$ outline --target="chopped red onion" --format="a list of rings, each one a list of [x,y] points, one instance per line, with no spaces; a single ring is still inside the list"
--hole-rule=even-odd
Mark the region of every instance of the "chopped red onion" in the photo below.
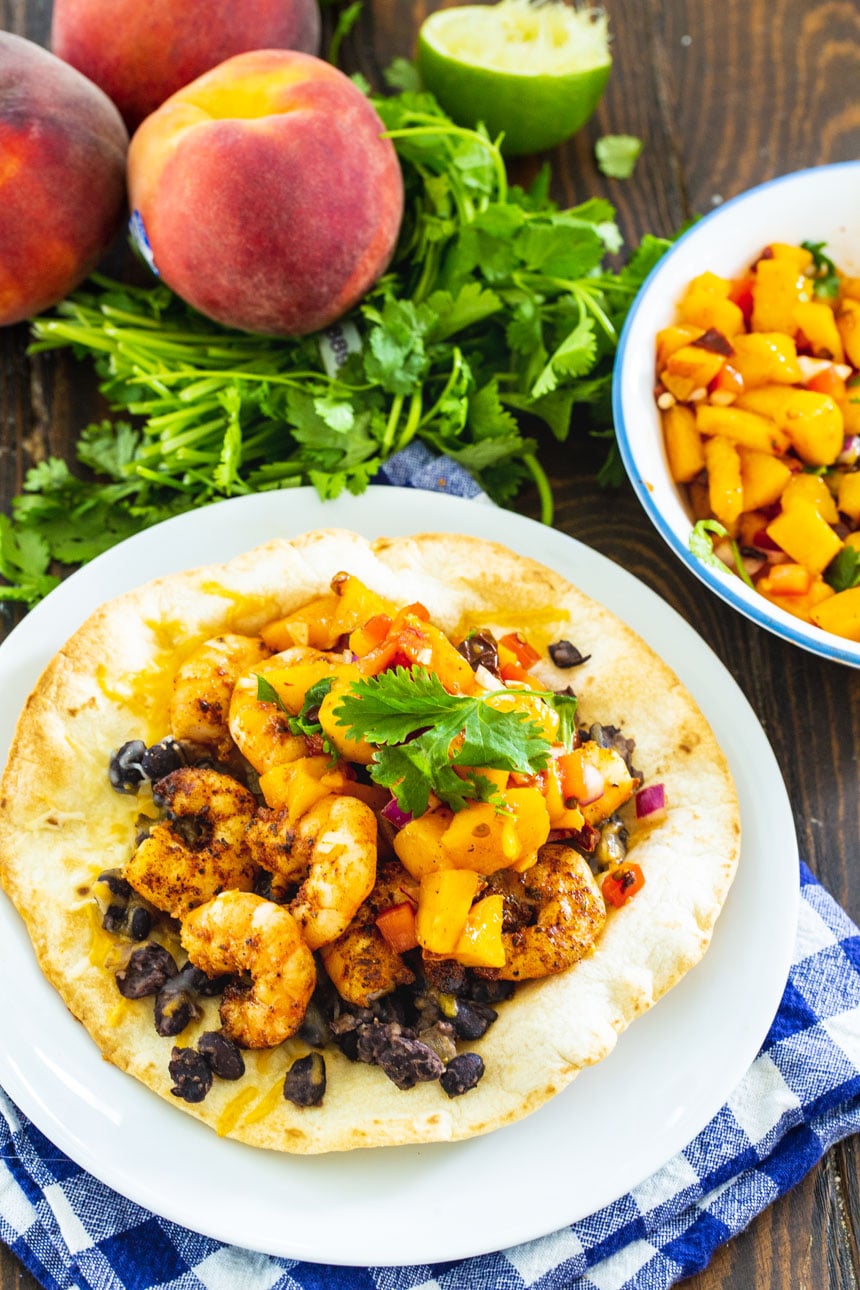
[[[403,827],[413,819],[412,812],[403,811],[399,806],[395,798],[392,798],[381,811],[380,814],[391,824],[398,829]]]
[[[845,436],[842,449],[836,460],[836,464],[841,465],[855,465],[860,457],[860,435],[853,434]]]
[[[666,813],[665,788],[661,782],[653,785],[648,785],[637,793],[635,799],[637,819],[647,819],[652,822],[665,817]]]

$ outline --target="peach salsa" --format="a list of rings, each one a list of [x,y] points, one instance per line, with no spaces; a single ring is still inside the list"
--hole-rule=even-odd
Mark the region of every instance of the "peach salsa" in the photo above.
[[[693,279],[679,302],[676,320],[657,334],[657,395],[670,473],[687,491],[695,523],[690,545],[696,555],[729,568],[774,605],[837,636],[860,641],[860,278],[847,275],[824,252],[824,243],[769,244],[745,273],[731,280],[706,271]]]

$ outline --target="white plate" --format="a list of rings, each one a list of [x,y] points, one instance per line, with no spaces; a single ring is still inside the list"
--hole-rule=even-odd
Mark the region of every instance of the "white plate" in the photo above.
[[[753,712],[732,678],[708,647],[670,607],[618,566],[559,532],[505,511],[427,492],[378,487],[361,497],[322,504],[310,490],[271,493],[228,501],[165,523],[116,547],[71,577],[27,617],[0,649],[0,685],[6,701],[0,714],[0,749],[8,750],[15,714],[45,663],[87,614],[105,600],[154,576],[227,558],[272,537],[340,524],[372,537],[435,530],[467,533],[499,541],[554,568],[622,616],[668,661],[696,696],[728,756],[741,798],[743,846],[738,876],[704,961],[622,1037],[614,1053],[533,1115],[506,1129],[461,1143],[354,1152],[320,1157],[281,1156],[225,1140],[107,1063],[40,974],[21,922],[4,896],[0,901],[0,974],[7,999],[0,1036],[0,1082],[25,1113],[69,1156],[116,1190],[161,1215],[216,1238],[260,1251],[323,1263],[369,1265],[443,1261],[508,1247],[562,1227],[626,1193],[684,1146],[718,1110],[753,1060],[779,1004],[793,946],[799,893],[797,848],[789,805],[774,756]]]

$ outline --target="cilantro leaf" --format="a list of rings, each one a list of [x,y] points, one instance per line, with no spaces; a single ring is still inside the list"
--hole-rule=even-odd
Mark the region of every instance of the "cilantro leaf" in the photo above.
[[[688,543],[690,552],[708,566],[726,573],[727,566],[715,553],[711,534],[729,541],[736,572],[748,586],[755,587],[747,571],[736,540],[730,537],[727,529],[721,522],[711,519],[702,519],[693,526]]]
[[[8,585],[0,585],[0,600],[19,601],[32,606],[59,583],[59,578],[49,573],[50,551],[44,540],[36,532],[25,530],[16,533],[8,516],[0,514],[0,572]]]
[[[824,574],[825,581],[838,593],[855,587],[860,586],[860,549],[849,545],[844,545],[832,562],[827,567]]]
[[[524,711],[498,706],[499,691],[479,696],[451,695],[433,673],[417,666],[409,670],[399,667],[352,684],[332,714],[350,738],[361,738],[377,747],[368,770],[373,781],[391,789],[401,809],[420,816],[427,809],[431,791],[455,810],[463,809],[468,800],[501,801],[497,788],[480,770],[495,769],[533,773],[547,765],[551,745],[541,729]]]
[[[289,720],[289,728],[292,734],[297,735],[311,736],[320,735],[323,729],[319,721],[319,708],[325,698],[330,692],[334,679],[330,677],[324,677],[309,687],[305,695],[303,704],[298,715]],[[258,683],[262,678],[258,677]]]
[[[599,169],[604,176],[620,179],[628,179],[632,174],[643,147],[642,141],[634,136],[620,134],[603,136],[595,143],[595,153]]]
[[[826,242],[816,242],[806,241],[801,243],[802,247],[812,254],[815,273],[813,289],[815,296],[824,299],[834,299],[838,296],[840,288],[840,277],[837,267],[831,259],[823,253]]]

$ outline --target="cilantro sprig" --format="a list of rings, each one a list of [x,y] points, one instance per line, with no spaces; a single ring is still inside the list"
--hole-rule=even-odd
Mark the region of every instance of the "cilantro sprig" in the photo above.
[[[46,561],[75,566],[140,529],[222,497],[312,483],[324,499],[363,491],[387,458],[416,439],[463,466],[498,504],[509,506],[527,483],[536,485],[545,522],[552,519],[553,500],[536,435],[609,434],[612,362],[621,326],[638,287],[669,243],[648,237],[619,272],[606,268],[605,259],[622,249],[613,207],[601,199],[563,210],[549,197],[549,172],[545,168],[527,191],[509,183],[500,149],[486,133],[455,126],[400,59],[389,79],[398,93],[371,96],[402,163],[406,201],[400,239],[389,271],[343,321],[358,339],[339,368],[327,367],[319,334],[283,340],[233,331],[203,318],[159,282],[141,288],[98,275],[33,326],[32,352],[66,348],[93,364],[114,418],[83,430],[77,448],[79,471],[54,458],[30,471],[11,512],[15,543],[38,543]],[[32,578],[7,556],[0,597],[37,600],[49,584]]]
[[[689,538],[688,546],[691,553],[709,567],[725,572],[727,567],[714,550],[713,536],[728,540],[736,572],[747,585],[754,589],[754,585],[745,566],[737,541],[730,537],[728,530],[721,522],[711,519],[701,519],[694,525]]]
[[[456,811],[464,808],[468,800],[502,803],[498,789],[482,771],[491,769],[532,774],[548,766],[551,743],[537,723],[523,710],[495,706],[500,691],[478,696],[451,695],[435,675],[420,667],[396,668],[352,684],[332,713],[351,739],[363,739],[377,747],[368,771],[375,782],[391,790],[400,808],[417,816],[427,810],[431,791]],[[563,716],[563,728],[568,738],[577,701],[571,696],[540,693],[540,697],[552,704]]]
[[[840,277],[838,269],[834,263],[824,252],[825,242],[804,241],[800,245],[813,256],[813,290],[816,297],[829,300],[835,299],[839,295],[840,285]]]
[[[259,701],[274,703],[277,707],[289,716],[288,725],[291,734],[309,737],[323,735],[323,729],[319,721],[319,707],[330,691],[334,680],[330,677],[322,678],[309,687],[298,715],[291,714],[278,691],[263,675],[257,674],[257,683],[256,696]],[[323,745],[328,748],[326,740]]]

